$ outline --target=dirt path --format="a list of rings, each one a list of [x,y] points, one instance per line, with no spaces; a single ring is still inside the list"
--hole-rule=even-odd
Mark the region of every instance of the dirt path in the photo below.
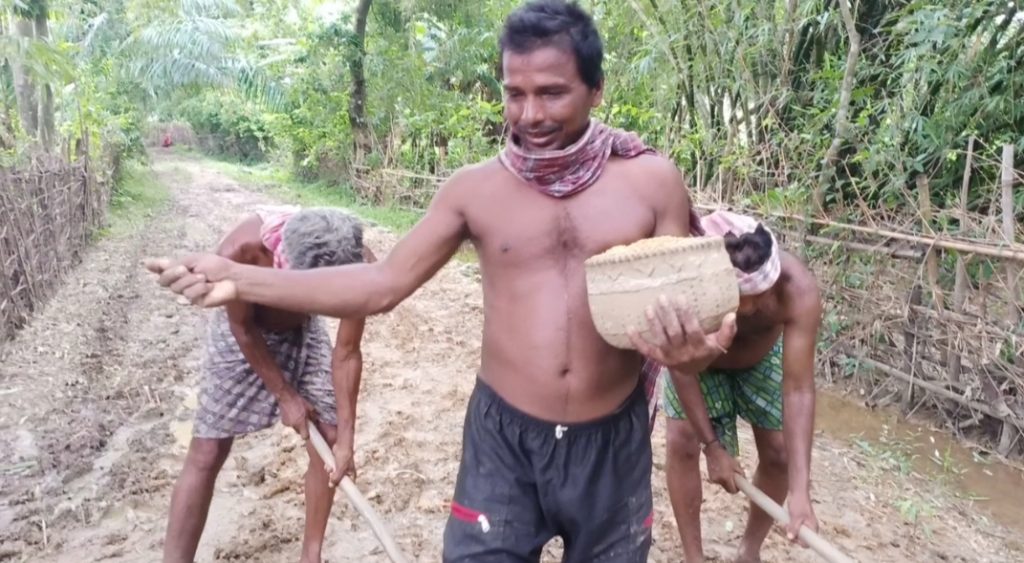
[[[131,235],[100,241],[49,306],[14,341],[0,349],[0,485],[0,561],[159,561],[168,501],[189,437],[202,312],[178,304],[138,266],[145,255],[209,249],[225,227],[252,205],[272,202],[266,196],[184,157],[161,156],[153,168],[173,192],[169,212]],[[478,360],[482,302],[475,265],[454,262],[391,314],[371,319],[367,327],[364,376],[357,433],[358,484],[390,524],[404,549],[421,561],[438,561],[447,505],[456,474],[464,410]],[[816,510],[825,535],[861,561],[1021,561],[1022,555],[1010,532],[992,524],[917,475],[892,475],[868,456],[820,436],[814,454]],[[302,523],[302,476],[306,456],[297,437],[280,427],[238,440],[220,478],[198,559],[270,562],[297,560]],[[325,556],[328,561],[387,561],[368,528],[339,493],[329,526]],[[708,553],[717,561],[729,554],[742,532],[746,503],[709,486],[705,490],[704,522]],[[650,561],[680,561],[681,553],[664,483],[664,424],[655,431],[656,542]],[[811,552],[794,550],[773,533],[764,552],[766,561],[818,561]],[[367,241],[382,256],[395,241],[393,234],[374,228],[368,231]],[[751,471],[753,446],[749,430],[741,435],[745,466]],[[908,517],[905,503],[917,500],[933,510]],[[554,561],[559,548],[551,546],[545,560]]]

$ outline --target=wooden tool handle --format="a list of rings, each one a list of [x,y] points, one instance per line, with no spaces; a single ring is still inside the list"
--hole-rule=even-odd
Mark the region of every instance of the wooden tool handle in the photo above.
[[[735,480],[739,489],[764,511],[781,524],[785,525],[789,524],[789,516],[787,511],[764,493],[740,475],[736,475]],[[805,526],[801,526],[798,532],[798,537],[825,560],[831,563],[856,563],[853,559],[844,554],[826,540]]]
[[[347,475],[342,477],[340,484],[343,491],[362,516],[366,518],[375,535],[393,563],[407,563],[408,559],[402,554],[383,521],[370,504],[360,492],[352,480]],[[330,447],[317,429],[314,424],[308,423],[309,436],[315,449],[324,462],[333,470],[335,470],[334,455]]]

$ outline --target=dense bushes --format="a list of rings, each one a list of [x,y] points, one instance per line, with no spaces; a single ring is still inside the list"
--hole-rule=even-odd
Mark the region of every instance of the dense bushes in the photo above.
[[[200,95],[192,97],[182,103],[179,109],[180,115],[191,124],[200,146],[207,152],[247,162],[264,160],[268,151],[273,147],[273,137],[271,133],[271,116],[258,104],[230,91],[206,91]]]

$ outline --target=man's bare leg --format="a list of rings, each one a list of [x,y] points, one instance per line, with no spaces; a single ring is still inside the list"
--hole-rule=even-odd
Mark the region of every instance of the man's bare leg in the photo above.
[[[783,433],[777,430],[768,430],[754,427],[753,431],[758,452],[758,465],[752,483],[781,505],[784,501],[788,490],[788,480],[785,445]],[[775,521],[751,501],[747,526],[738,551],[737,563],[760,562],[760,548]]]
[[[231,449],[233,438],[217,439],[192,438],[182,471],[177,481],[172,495],[164,546],[164,563],[192,563],[204,528],[214,490],[215,481]]]
[[[301,563],[320,563],[326,526],[332,506],[335,489],[329,486],[328,475],[324,468],[324,463],[315,450],[311,441],[307,446],[309,463],[305,478],[305,492],[306,516]],[[333,447],[336,437],[336,427],[317,423],[317,427],[329,445]]]
[[[699,441],[689,421],[671,418],[667,418],[667,455],[666,474],[670,499],[683,547],[685,563],[702,563],[704,559],[702,545],[700,514],[702,499],[702,481],[700,471],[700,457],[701,453]]]

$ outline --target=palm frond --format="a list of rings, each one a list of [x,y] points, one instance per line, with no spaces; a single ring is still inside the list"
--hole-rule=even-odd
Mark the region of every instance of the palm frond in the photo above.
[[[72,81],[76,75],[75,66],[70,56],[56,45],[51,43],[31,38],[26,38],[13,35],[0,35],[0,59],[4,59],[14,64],[18,64],[25,68],[31,77],[40,82],[51,84],[66,83]]]

